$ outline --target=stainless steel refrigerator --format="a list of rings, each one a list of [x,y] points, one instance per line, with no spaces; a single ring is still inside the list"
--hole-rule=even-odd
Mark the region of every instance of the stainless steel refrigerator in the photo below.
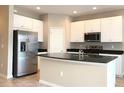
[[[18,77],[31,74],[34,73],[38,72],[37,71],[37,65],[38,61],[37,63],[38,60],[36,54],[37,56],[38,44],[38,33],[36,32],[23,31],[19,30],[14,30],[13,33],[14,31],[13,36],[13,77]]]

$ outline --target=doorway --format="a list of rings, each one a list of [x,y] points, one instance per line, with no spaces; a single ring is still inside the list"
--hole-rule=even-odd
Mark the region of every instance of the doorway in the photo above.
[[[50,35],[49,42],[50,40],[49,45],[49,52],[52,53],[60,53],[64,52],[64,29],[63,28],[55,27],[54,28],[50,28],[49,30],[50,34],[49,37]]]

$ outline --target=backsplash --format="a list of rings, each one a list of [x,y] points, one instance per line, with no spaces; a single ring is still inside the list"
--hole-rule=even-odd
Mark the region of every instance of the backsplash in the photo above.
[[[43,49],[43,42],[38,42],[38,49]]]
[[[103,43],[99,42],[101,43],[97,42],[73,42],[71,43],[70,44],[70,48],[74,48],[78,49],[81,48],[85,48],[86,45],[102,45],[104,50],[123,50],[123,43],[119,42],[113,42],[115,43],[111,42],[105,42]]]

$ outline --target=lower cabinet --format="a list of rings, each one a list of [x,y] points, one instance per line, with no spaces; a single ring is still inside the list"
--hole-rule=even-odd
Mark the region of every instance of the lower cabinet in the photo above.
[[[42,57],[38,56],[38,70],[40,70],[40,63],[41,65],[40,58]],[[37,54],[47,54],[47,52],[40,52]]]
[[[110,54],[101,54],[99,55],[110,56],[117,56],[118,58],[117,57],[116,68],[116,76],[118,77],[122,77],[124,74],[124,61],[123,63],[124,59],[124,55],[120,55]]]

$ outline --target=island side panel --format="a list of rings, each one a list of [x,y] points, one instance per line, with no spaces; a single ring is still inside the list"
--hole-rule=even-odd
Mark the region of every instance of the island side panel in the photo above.
[[[78,87],[76,86],[81,87],[79,86],[84,87],[106,87],[107,85],[107,64],[105,65],[99,65],[80,64],[79,62],[79,65],[77,61],[77,63],[68,62],[71,60],[60,60],[62,59],[58,60],[49,58],[45,58],[41,57],[40,75],[40,83],[44,83],[44,81],[52,85],[52,84],[55,85],[71,87]]]
[[[107,87],[115,87],[116,79],[116,62],[118,62],[118,59],[115,59],[111,61],[112,62],[107,63]]]

